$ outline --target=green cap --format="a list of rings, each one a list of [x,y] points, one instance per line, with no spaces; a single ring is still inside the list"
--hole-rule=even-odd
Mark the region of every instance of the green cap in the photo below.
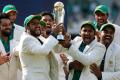
[[[7,5],[4,7],[2,12],[5,13],[9,13],[11,11],[16,11],[17,13],[17,10],[15,6],[10,4],[8,5]]]
[[[41,20],[41,16],[37,15],[29,15],[29,16],[25,18],[24,23],[25,28],[26,27],[30,21],[34,18],[40,20]],[[47,25],[46,24],[44,21],[40,21],[40,25],[43,27]]]
[[[40,21],[40,23],[41,27],[45,27],[46,26],[46,22],[42,21]]]
[[[100,5],[96,7],[94,13],[97,13],[95,12],[100,11],[101,13],[108,14],[109,12],[109,10],[107,6],[103,5]]]
[[[81,29],[87,25],[91,25],[89,26],[94,30],[95,30],[95,26],[94,26],[93,22],[89,21],[86,21],[82,23]]]
[[[102,25],[100,29],[100,32],[104,30],[105,28],[109,27],[113,29],[114,32],[115,30],[115,29],[114,25],[110,24],[111,23],[107,23],[103,25]]]

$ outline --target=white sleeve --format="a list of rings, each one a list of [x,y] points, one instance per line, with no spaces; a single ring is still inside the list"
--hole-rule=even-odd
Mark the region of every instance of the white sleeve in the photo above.
[[[99,45],[95,46],[92,50],[91,48],[91,51],[87,52],[89,53],[84,54],[77,49],[76,50],[76,46],[72,45],[70,48],[69,53],[73,58],[73,59],[77,60],[83,64],[84,65],[89,65],[98,61],[101,61],[104,55],[106,49],[105,46],[101,45]]]
[[[26,38],[23,42],[22,48],[23,46],[24,48],[22,49],[26,50],[32,54],[41,54],[45,55],[49,54],[49,53],[52,49],[58,42],[59,41],[52,36],[49,36],[46,40],[42,45],[35,42],[34,39],[30,38]]]

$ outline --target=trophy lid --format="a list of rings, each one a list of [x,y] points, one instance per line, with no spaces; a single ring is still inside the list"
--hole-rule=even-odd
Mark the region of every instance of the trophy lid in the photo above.
[[[54,4],[54,8],[59,8],[61,11],[64,7],[64,4],[61,2],[59,1]]]

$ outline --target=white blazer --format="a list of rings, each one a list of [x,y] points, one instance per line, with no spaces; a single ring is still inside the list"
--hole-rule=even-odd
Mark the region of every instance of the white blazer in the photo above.
[[[24,32],[21,37],[20,43],[19,46],[19,55],[21,63],[23,75],[23,80],[51,80],[49,74],[50,69],[49,68],[49,64],[48,55],[49,53],[52,49],[58,42],[59,41],[52,36],[49,36],[43,43],[42,45],[35,37],[34,37],[30,35],[25,32]]]
[[[61,44],[57,44],[52,50],[51,52],[50,63],[50,67],[51,65],[50,70],[50,75],[52,80],[67,80],[65,78],[65,74],[63,69],[64,65],[62,59],[61,60],[60,55],[61,53],[66,55],[66,56],[70,61],[71,58],[72,57],[67,54],[68,53],[68,49],[63,47]]]
[[[0,66],[0,80],[17,80],[17,74],[18,66],[17,62],[18,60],[18,56],[15,55],[13,51],[13,49],[18,43],[19,42],[14,39],[13,38],[10,42],[10,53],[11,57],[10,61],[1,65]],[[5,55],[6,53],[5,49],[1,41],[0,39],[0,49]]]
[[[84,66],[83,71],[82,69],[81,75],[79,80],[98,80],[96,76],[90,72],[90,70],[89,66],[94,63],[95,63],[99,66],[101,62],[104,55],[106,49],[105,46],[95,40],[90,43],[90,44],[86,46],[83,52],[81,52],[79,51],[79,47],[82,42],[82,39],[80,37],[76,37],[78,38],[74,40],[76,41],[73,41],[71,46],[69,50],[69,54],[73,57],[73,59],[78,61],[82,63]],[[73,80],[72,79],[74,71],[72,70],[69,76],[69,80]]]
[[[14,30],[14,35],[13,36],[15,40],[19,42],[20,40],[20,38],[22,34],[25,30],[25,28],[21,26],[14,23],[13,26],[15,27]],[[21,70],[18,70],[17,76],[18,74],[17,80],[21,80],[22,78],[22,74]],[[19,68],[21,68],[21,63],[20,65],[19,57],[18,60]],[[18,56],[18,52],[16,55]]]
[[[101,80],[120,80],[120,46],[119,46],[113,42],[112,42],[108,48],[106,53],[105,62],[104,68],[104,72],[102,72],[102,77],[103,79]]]
[[[14,36],[13,34],[14,38],[15,39],[17,40],[15,41],[20,41],[20,38],[22,34],[25,30],[25,28],[19,25],[15,24],[14,25],[15,29],[14,27]]]
[[[63,68],[64,65],[62,59],[61,60],[60,55],[61,53],[66,55],[69,60],[71,60],[71,56],[68,55],[67,52],[68,54],[68,49],[63,47],[61,44],[58,44],[55,46],[54,47],[51,51],[49,57],[50,55],[49,59],[50,63],[50,74],[51,80],[67,80],[65,78],[65,74]],[[43,41],[45,41],[45,38],[41,36],[39,38]]]
[[[120,46],[120,26],[115,24],[112,25],[115,27],[115,33],[113,41],[114,42]]]

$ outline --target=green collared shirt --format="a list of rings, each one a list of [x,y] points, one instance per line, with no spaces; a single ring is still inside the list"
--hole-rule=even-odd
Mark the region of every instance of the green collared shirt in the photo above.
[[[81,76],[81,72],[83,71],[80,70],[74,70],[74,72],[72,80],[79,80],[80,76]],[[79,50],[81,52],[83,52],[86,46],[86,44],[82,42],[80,45]]]
[[[5,41],[1,35],[0,38],[4,47],[6,52],[10,52],[10,38],[8,38],[8,41]]]
[[[10,40],[12,40],[14,36],[14,32],[15,26],[13,24],[12,29],[12,31],[10,37],[9,35],[8,41],[5,41],[1,35],[0,38],[4,47],[6,52],[10,52]]]
[[[15,26],[13,24],[12,29],[10,37],[10,40],[12,40],[14,36],[14,32]]]
[[[97,21],[94,21],[93,23],[95,27],[96,30],[99,31],[100,31],[101,26],[98,25]],[[104,24],[108,23],[109,22],[105,22]]]

